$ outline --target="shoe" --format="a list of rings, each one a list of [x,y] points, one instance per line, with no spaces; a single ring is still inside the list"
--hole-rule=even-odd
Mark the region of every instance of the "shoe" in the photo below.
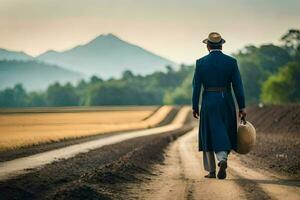
[[[218,164],[219,168],[220,166],[217,176],[219,179],[224,179],[226,178],[226,174],[227,162],[225,161],[220,161]]]
[[[207,178],[216,178],[216,173],[214,172],[211,172],[203,177]]]

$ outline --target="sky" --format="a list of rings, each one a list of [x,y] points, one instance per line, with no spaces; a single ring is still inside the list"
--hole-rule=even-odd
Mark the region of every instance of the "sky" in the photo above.
[[[269,43],[279,44],[280,37],[290,28],[300,28],[300,0],[294,0],[62,0],[0,0],[0,48],[25,52],[31,55],[36,56],[50,49],[61,51],[71,48],[77,45],[86,43],[101,34],[113,33],[124,40],[138,45],[148,50],[179,63],[191,64],[198,58],[206,54],[206,48],[202,41],[210,32],[215,31],[219,32],[227,42],[224,46],[224,52],[233,53],[250,44],[258,45]]]

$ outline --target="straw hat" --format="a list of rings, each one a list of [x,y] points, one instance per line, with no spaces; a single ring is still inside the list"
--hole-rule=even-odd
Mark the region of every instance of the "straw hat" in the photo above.
[[[247,123],[240,123],[238,127],[237,136],[237,150],[236,152],[240,154],[245,154],[249,153],[255,144],[256,138],[256,131],[254,127],[250,122],[246,121],[245,122]]]
[[[203,43],[211,45],[215,45],[215,46],[224,44],[226,41],[222,38],[220,34],[216,32],[211,32],[208,36],[208,38],[203,40]]]

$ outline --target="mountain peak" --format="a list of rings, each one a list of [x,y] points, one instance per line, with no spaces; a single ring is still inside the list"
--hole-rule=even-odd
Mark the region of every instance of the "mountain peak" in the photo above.
[[[104,78],[117,77],[125,70],[131,70],[138,74],[148,74],[154,71],[163,71],[166,65],[172,65],[176,64],[169,60],[148,51],[138,46],[123,40],[111,33],[99,35],[89,42],[85,44],[79,45],[71,49],[61,52],[54,53],[48,52],[38,57],[39,60],[61,66],[90,75],[95,74],[99,75]]]
[[[115,35],[111,33],[107,33],[109,34],[102,34],[98,36],[94,39],[94,41],[101,40],[122,40]]]
[[[22,51],[14,51],[1,48],[0,49],[0,60],[30,60],[33,58]]]

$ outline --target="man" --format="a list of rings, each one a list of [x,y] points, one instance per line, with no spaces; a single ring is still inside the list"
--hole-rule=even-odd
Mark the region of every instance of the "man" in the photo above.
[[[202,41],[207,45],[207,47],[209,54],[201,58],[196,61],[196,67],[193,80],[193,94],[192,98],[193,110],[193,116],[198,119],[200,116],[199,139],[199,151],[203,151],[203,155],[204,169],[210,173],[204,177],[209,178],[216,178],[216,170],[214,153],[215,153],[218,161],[219,170],[217,175],[219,179],[226,179],[227,158],[230,150],[236,150],[237,146],[237,124],[235,103],[231,91],[231,87],[233,89],[239,110],[239,117],[246,117],[245,106],[245,101],[242,81],[240,75],[236,59],[233,58],[222,53],[222,45],[226,42],[219,33],[213,32],[209,34],[208,38]],[[201,111],[199,116],[199,99],[201,91],[201,86],[203,89],[201,107]]]

